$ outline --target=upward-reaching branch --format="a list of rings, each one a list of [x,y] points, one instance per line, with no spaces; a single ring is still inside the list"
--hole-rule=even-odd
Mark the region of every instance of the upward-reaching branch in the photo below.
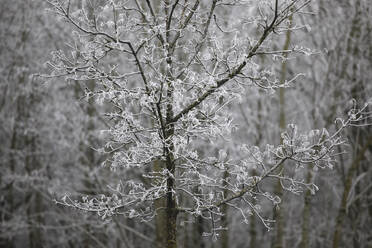
[[[202,95],[182,110],[182,111],[172,118],[171,122],[177,122],[180,118],[188,113],[206,99],[210,95],[217,91],[216,90],[222,86],[230,80],[234,78],[241,73],[242,69],[246,66],[248,60],[255,55],[255,53],[275,27],[278,16],[278,0],[276,0],[275,7],[275,11],[273,19],[270,25],[265,28],[260,38],[252,48],[248,54],[245,58],[243,62],[230,72],[226,78],[216,81],[216,86],[212,87]],[[214,0],[214,3],[218,1]]]

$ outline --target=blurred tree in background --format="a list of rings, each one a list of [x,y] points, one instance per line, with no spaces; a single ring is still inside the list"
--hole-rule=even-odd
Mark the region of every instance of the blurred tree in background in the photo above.
[[[289,1],[285,0],[245,1],[223,0],[69,1],[5,1],[0,9],[0,161],[2,168],[0,175],[0,247],[155,247],[229,247],[368,247],[372,246],[371,223],[371,152],[370,107],[363,104],[371,99],[372,33],[371,8],[366,0],[340,1]],[[66,206],[55,205],[54,200]]]

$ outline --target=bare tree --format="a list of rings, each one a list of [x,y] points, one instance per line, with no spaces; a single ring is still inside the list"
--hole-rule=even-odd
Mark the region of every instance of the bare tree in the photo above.
[[[70,1],[50,0],[51,11],[75,28],[75,44],[71,44],[68,52],[56,51],[48,64],[52,70],[51,77],[63,77],[73,82],[84,80],[93,80],[97,83],[94,90],[86,89],[86,99],[96,99],[97,103],[107,103],[105,115],[110,126],[101,132],[108,143],[97,151],[109,157],[103,164],[114,170],[124,171],[127,176],[111,189],[112,193],[100,196],[85,197],[79,202],[66,195],[59,203],[86,211],[95,212],[104,218],[120,214],[145,221],[155,218],[161,218],[166,227],[163,247],[177,247],[177,217],[182,214],[205,219],[210,223],[210,231],[204,234],[215,239],[224,228],[220,226],[221,217],[226,213],[225,206],[240,213],[243,222],[248,222],[248,216],[254,213],[269,230],[273,221],[262,215],[261,205],[268,201],[277,206],[282,201],[279,196],[264,187],[268,179],[278,180],[283,189],[296,193],[306,189],[316,192],[317,187],[312,183],[308,183],[296,175],[307,166],[312,165],[318,168],[332,167],[337,147],[344,143],[340,135],[345,128],[364,119],[365,107],[353,109],[345,120],[339,120],[339,127],[330,135],[326,129],[300,133],[296,125],[290,124],[282,134],[282,145],[268,145],[263,149],[241,143],[231,154],[227,148],[233,144],[230,139],[235,127],[230,113],[225,111],[227,106],[231,106],[249,89],[256,87],[269,91],[290,86],[298,77],[280,82],[270,68],[258,70],[258,55],[283,58],[283,54],[309,52],[305,48],[293,46],[280,50],[273,50],[271,45],[275,38],[272,34],[281,35],[288,31],[288,21],[295,21],[304,6],[311,2],[305,0],[261,1],[255,4],[241,0],[184,1],[178,0],[165,0],[156,6],[153,1],[108,1],[100,7],[95,8],[88,17],[86,8],[74,8]],[[199,149],[207,143],[219,153],[215,155],[207,149]],[[221,20],[226,9],[233,15],[226,21]],[[284,173],[281,168],[285,168],[292,173]],[[294,25],[292,32],[300,27]],[[257,25],[260,30],[258,36],[256,30]]]

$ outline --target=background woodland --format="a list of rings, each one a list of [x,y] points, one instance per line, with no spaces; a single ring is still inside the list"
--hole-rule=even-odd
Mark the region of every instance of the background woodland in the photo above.
[[[137,177],[143,172],[139,170],[122,170],[106,163],[111,152],[101,152],[108,139],[101,131],[112,128],[112,121],[104,114],[114,108],[98,97],[89,97],[91,93],[101,89],[97,79],[67,78],[52,72],[48,61],[54,61],[55,51],[70,52],[72,46],[79,43],[74,35],[78,29],[49,10],[56,1],[28,0],[2,0],[0,11],[0,247],[72,247],[164,247],[165,223],[160,214],[149,220],[134,218],[128,214],[104,217],[74,208],[74,199],[111,193],[118,183],[128,177]],[[296,28],[270,34],[268,46],[275,51],[294,49],[295,44],[302,53],[258,55],[254,60],[260,68],[269,68],[274,74],[264,71],[260,75],[276,78],[279,84],[291,83],[288,88],[272,85],[267,89],[251,84],[234,100],[222,95],[220,103],[225,108],[218,118],[230,118],[233,124],[229,138],[221,134],[211,142],[205,139],[195,144],[198,153],[227,160],[239,160],[240,152],[237,145],[245,143],[264,150],[267,144],[279,145],[283,140],[281,133],[287,130],[287,124],[296,124],[299,132],[326,128],[331,134],[338,130],[336,119],[350,117],[350,109],[362,108],[364,103],[370,101],[372,93],[372,8],[369,0],[313,0],[301,10],[301,15],[288,16],[285,23]],[[341,131],[345,145],[336,147],[330,163],[334,168],[311,166],[301,168],[300,176],[306,184],[315,184],[320,190],[303,187],[301,192],[286,190],[275,177],[264,182],[264,188],[280,198],[280,203],[274,204],[268,201],[257,203],[260,215],[241,214],[236,206],[222,205],[218,225],[228,227],[213,235],[211,222],[197,214],[180,214],[177,218],[177,247],[233,248],[238,247],[296,247],[300,248],[317,247],[372,247],[372,167],[372,131],[370,126],[356,124]],[[213,29],[222,30],[224,40],[235,40],[234,33],[227,32],[228,24],[236,22],[244,10],[236,4],[242,1],[221,1],[227,3],[211,19]],[[94,11],[110,1],[78,1],[71,1],[71,8]],[[125,72],[131,62],[121,60],[120,55],[104,58],[107,65],[120,64]],[[277,220],[271,224],[271,231],[259,217]],[[255,3],[247,3],[252,7],[246,10],[253,16],[257,16]],[[153,6],[161,6],[160,0],[152,0]],[[260,33],[263,29],[257,28],[248,34]],[[72,202],[61,200],[66,193]],[[223,173],[214,175],[222,178],[230,176]],[[201,6],[209,6],[209,1],[201,1]],[[145,10],[147,1],[139,1]],[[163,204],[158,198],[153,204]],[[229,4],[236,6],[229,12]],[[363,110],[370,114],[370,106]]]

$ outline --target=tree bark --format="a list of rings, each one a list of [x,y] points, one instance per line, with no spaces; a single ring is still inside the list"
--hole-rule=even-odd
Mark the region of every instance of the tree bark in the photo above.
[[[167,232],[166,225],[167,227],[166,218],[167,220],[166,212],[165,207],[166,209],[166,198],[165,197],[155,200],[154,205],[154,206],[156,210],[155,221],[156,236],[155,241],[155,247],[160,248],[166,247],[167,242]],[[162,170],[164,166],[160,160],[158,160],[154,162],[154,171],[157,172]]]
[[[178,213],[176,201],[174,196],[175,190],[175,165],[173,156],[174,146],[170,138],[174,135],[174,124],[170,122],[173,116],[172,102],[173,101],[169,100],[167,111],[167,127],[165,133],[165,137],[166,143],[165,147],[166,161],[166,167],[169,173],[167,181],[166,207],[166,216],[167,238],[167,248],[177,248],[177,217]],[[169,83],[168,99],[172,99],[173,86]]]

